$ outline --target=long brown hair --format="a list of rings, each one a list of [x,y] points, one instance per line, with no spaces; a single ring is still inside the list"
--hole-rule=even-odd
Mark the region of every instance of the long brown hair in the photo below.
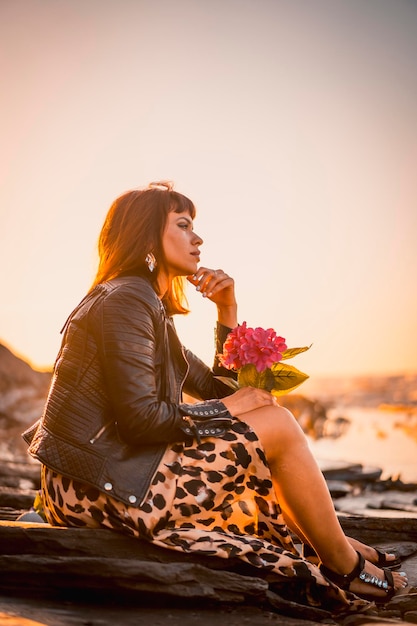
[[[169,212],[181,213],[186,212],[194,219],[196,211],[193,202],[185,196],[172,190],[172,183],[152,183],[145,189],[128,191],[116,199],[112,204],[108,212],[99,236],[98,244],[99,262],[97,273],[92,285],[91,290],[98,284],[112,279],[118,276],[131,274],[147,277],[156,286],[159,271],[165,260],[162,245],[162,239]],[[164,303],[169,313],[187,313],[183,277],[176,277],[172,282],[167,293],[164,297]],[[154,255],[157,262],[154,271],[150,271],[145,260],[149,252]]]

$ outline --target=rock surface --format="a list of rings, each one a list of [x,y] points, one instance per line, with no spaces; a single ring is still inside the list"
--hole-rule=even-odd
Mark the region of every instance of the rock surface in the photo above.
[[[43,597],[47,603],[60,601],[67,604],[67,610],[71,617],[74,604],[88,603],[90,607],[107,605],[119,607],[119,623],[130,623],[121,620],[124,607],[136,608],[136,616],[144,610],[148,614],[152,607],[157,617],[162,618],[165,611],[188,609],[198,613],[199,625],[209,624],[205,621],[215,605],[219,611],[245,615],[244,609],[263,617],[279,614],[281,624],[291,624],[294,619],[310,623],[335,622],[327,611],[294,603],[279,594],[279,589],[270,590],[266,581],[256,575],[257,570],[238,561],[182,554],[161,548],[106,530],[53,528],[46,524],[10,523],[2,521],[0,525],[0,543],[3,553],[0,557],[0,610],[5,609],[4,597],[14,597],[16,606],[20,597],[26,605],[32,597]],[[417,528],[408,520],[369,520],[364,518],[342,517],[341,522],[347,534],[358,537],[380,538],[377,544],[384,549],[394,549],[406,559],[405,566],[411,585],[417,584],[417,543]],[[410,589],[406,596],[393,598],[385,607],[373,611],[367,616],[390,617],[402,621],[406,613],[417,610],[417,589]],[[344,624],[346,619],[353,620],[345,617],[336,621]],[[258,620],[252,623],[262,624],[266,622]]]

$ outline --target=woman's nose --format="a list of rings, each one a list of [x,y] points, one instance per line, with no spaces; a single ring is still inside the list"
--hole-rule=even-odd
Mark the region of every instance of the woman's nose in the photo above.
[[[194,232],[194,239],[193,243],[195,243],[197,245],[201,245],[203,244],[203,240],[198,234]]]

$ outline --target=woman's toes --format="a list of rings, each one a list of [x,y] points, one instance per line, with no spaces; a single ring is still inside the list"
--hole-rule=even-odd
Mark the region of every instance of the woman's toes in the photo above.
[[[389,570],[385,571],[374,564],[370,562],[366,562],[365,568],[365,572],[370,576],[374,576],[383,581],[385,580],[390,583],[391,575],[392,577],[392,585],[396,591],[402,589],[408,585],[408,578],[406,572],[393,572]]]
[[[402,571],[403,572],[392,572],[394,587],[396,590],[404,588],[408,586],[408,578],[406,573]]]

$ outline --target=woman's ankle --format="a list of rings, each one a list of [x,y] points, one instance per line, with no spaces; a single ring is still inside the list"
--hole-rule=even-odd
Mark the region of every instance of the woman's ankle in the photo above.
[[[344,576],[351,573],[357,565],[360,558],[359,554],[349,545],[342,550],[335,550],[325,554],[325,558],[322,558],[321,561],[325,567],[335,572],[336,574]]]

